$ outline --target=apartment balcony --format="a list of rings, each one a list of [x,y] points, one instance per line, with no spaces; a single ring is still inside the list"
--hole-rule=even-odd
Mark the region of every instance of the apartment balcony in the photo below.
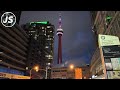
[[[26,58],[18,54],[12,50],[8,48],[3,45],[0,45],[0,48],[7,52],[8,52],[15,56],[24,60],[26,60]]]
[[[10,67],[20,70],[25,70],[27,69],[23,68],[10,64],[7,63],[3,61],[1,61],[0,64]]]
[[[9,40],[5,40],[1,35],[0,37],[0,41],[3,42],[10,47],[13,48],[20,53],[24,55],[28,55],[26,53],[16,46],[9,42]]]
[[[3,29],[13,37],[23,44],[23,45],[28,46],[28,44],[22,39],[23,38],[19,36],[13,31],[17,31],[19,30],[10,29],[5,27],[1,25],[2,29]]]
[[[28,49],[25,47],[20,43],[8,34],[3,30],[0,28],[0,33],[6,37],[6,38],[14,43],[26,51]]]
[[[29,38],[29,36],[26,34],[26,32],[16,23],[15,26],[13,27],[17,34],[20,35],[25,41],[28,42],[28,39],[27,38]],[[20,32],[20,31],[22,31]],[[21,32],[23,32],[21,33]]]
[[[18,60],[13,57],[12,57],[9,55],[3,52],[3,53],[0,54],[0,56],[5,57],[5,58],[15,62],[20,64],[25,65],[25,62]]]

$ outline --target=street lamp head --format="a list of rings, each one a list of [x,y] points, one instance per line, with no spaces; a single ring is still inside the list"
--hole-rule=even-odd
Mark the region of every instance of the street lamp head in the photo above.
[[[40,69],[36,69],[36,72],[40,71],[38,70]]]
[[[26,70],[28,70],[28,67],[26,67]]]
[[[34,69],[34,71],[35,69],[37,73],[39,69],[39,66],[35,66]]]
[[[72,63],[70,66],[70,69],[73,69],[74,67],[74,65]]]

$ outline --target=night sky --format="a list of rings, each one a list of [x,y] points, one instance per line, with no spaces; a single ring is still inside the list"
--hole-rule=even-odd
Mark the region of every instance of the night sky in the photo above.
[[[20,25],[31,22],[36,21],[48,21],[55,26],[55,33],[54,50],[54,61],[53,61],[55,66],[64,66],[63,65],[67,66],[72,63],[77,66],[80,66],[84,64],[89,64],[91,60],[92,55],[95,49],[95,42],[92,30],[91,29],[91,23],[90,12],[88,11],[23,11],[21,15],[20,24]],[[63,64],[57,65],[57,61],[58,41],[58,35],[57,37],[56,32],[58,27],[58,23],[59,13],[61,13],[62,17],[62,28],[64,32],[63,36],[62,37],[62,51],[63,59]]]

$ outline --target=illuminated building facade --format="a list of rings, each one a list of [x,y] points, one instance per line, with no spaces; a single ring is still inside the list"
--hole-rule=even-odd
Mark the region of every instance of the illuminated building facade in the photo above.
[[[89,79],[91,74],[90,73],[90,67],[88,65],[84,65],[86,66],[76,67],[72,69],[68,67],[60,67],[56,68],[58,67],[54,68],[56,67],[52,68],[51,73],[51,78],[54,79]]]
[[[51,79],[74,79],[75,78],[75,74],[74,70],[72,70],[67,67],[61,67],[57,68],[52,68],[51,73]]]
[[[52,64],[53,58],[53,54],[54,38],[54,26],[47,21],[43,22],[32,22],[28,23],[25,25],[24,26],[25,29],[27,34],[28,34],[30,38],[29,39],[28,58],[28,63],[27,63],[29,68],[31,68],[35,65],[37,64],[39,65],[41,69],[46,69],[47,63],[48,63]],[[50,68],[49,70],[48,68],[48,78],[50,78],[51,72]],[[45,76],[45,72],[44,71],[40,71],[43,76]]]

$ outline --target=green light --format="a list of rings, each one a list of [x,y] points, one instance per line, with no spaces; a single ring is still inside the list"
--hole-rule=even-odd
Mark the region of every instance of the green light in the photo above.
[[[113,17],[107,16],[106,19],[109,20]]]
[[[48,22],[46,21],[42,22],[30,22],[30,24],[34,24],[32,23],[37,24],[48,24]]]

